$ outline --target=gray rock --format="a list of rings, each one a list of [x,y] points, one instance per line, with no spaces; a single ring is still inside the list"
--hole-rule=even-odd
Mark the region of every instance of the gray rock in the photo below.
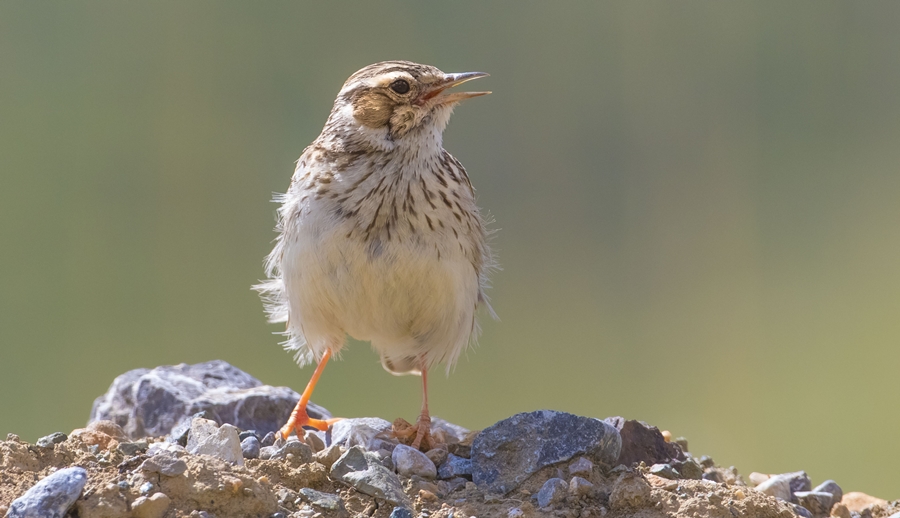
[[[95,400],[89,422],[107,419],[119,424],[132,439],[168,435],[181,423],[188,422],[193,414],[207,410],[210,419],[261,433],[277,431],[287,420],[300,395],[288,388],[265,386],[259,380],[221,360],[216,360],[194,365],[183,364],[130,371],[116,378],[106,393]],[[308,411],[313,418],[331,418],[330,414],[323,408],[310,403]]]
[[[191,426],[191,430],[187,445],[188,453],[209,455],[220,459],[226,462],[238,465],[244,464],[238,429],[234,425],[226,424],[218,426],[212,421],[200,418],[193,418]]]
[[[655,464],[650,468],[649,472],[654,475],[664,478],[672,480],[676,480],[681,478],[681,474],[670,464]]]
[[[438,477],[442,479],[452,479],[458,477],[472,478],[473,470],[473,465],[471,460],[451,454],[449,454],[438,470]]]
[[[383,499],[394,505],[407,507],[411,504],[404,492],[400,481],[397,475],[383,466],[376,455],[365,451],[359,446],[354,446],[349,449],[335,462],[330,471],[332,477],[348,484],[364,494]]]
[[[792,493],[790,483],[790,478],[782,475],[777,475],[771,477],[755,487],[756,490],[773,497],[789,502],[792,500]]]
[[[704,469],[701,464],[691,457],[681,461],[672,461],[672,467],[674,468],[680,473],[683,478],[688,479],[697,480],[701,479],[704,473]]]
[[[63,518],[80,495],[88,479],[87,471],[79,467],[72,467],[59,470],[44,478],[11,503],[6,516],[10,518]]]
[[[394,449],[391,455],[392,462],[394,467],[399,474],[408,477],[416,475],[426,479],[434,479],[437,475],[437,470],[433,462],[423,453],[417,449],[402,444],[398,444]]]
[[[392,511],[389,518],[414,518],[414,514],[410,509],[402,507],[395,507]]]
[[[187,450],[182,446],[177,444],[166,442],[157,442],[149,445],[147,449],[147,454],[153,456],[162,453],[167,453],[179,456],[187,454]]]
[[[462,477],[458,477],[447,480],[441,480],[437,482],[439,490],[443,495],[449,495],[454,492],[464,488],[469,481]]]
[[[569,494],[577,498],[577,497],[588,496],[592,494],[595,486],[589,481],[579,476],[573,476],[569,483],[568,488]]]
[[[812,488],[811,480],[805,471],[797,471],[799,472],[784,473],[777,476],[786,478],[789,482],[791,492],[806,491],[810,491]]]
[[[432,462],[436,466],[438,466],[445,462],[449,454],[447,449],[441,448],[434,448],[425,453],[425,454]]]
[[[187,471],[187,465],[183,460],[179,459],[169,452],[164,452],[146,459],[141,465],[139,469],[152,473],[157,473],[170,477],[179,476]]]
[[[280,449],[275,446],[265,446],[260,449],[259,460],[270,460],[275,453]]]
[[[311,448],[307,445],[294,438],[281,446],[276,446],[261,448],[260,459],[267,460],[274,460],[287,459],[288,455],[292,455],[300,463],[307,463],[311,461],[313,457]]]
[[[453,424],[441,418],[432,416],[431,419],[431,426],[432,434],[438,431],[444,435],[445,442],[454,443],[462,441],[470,432],[470,430],[458,425]]]
[[[261,447],[273,446],[275,442],[276,438],[276,433],[270,431],[261,439],[260,443]]]
[[[391,449],[399,442],[392,435],[392,424],[384,419],[368,417],[370,418],[361,418],[343,419],[335,423],[331,428],[329,445],[337,444],[346,448],[358,445],[369,451],[375,451],[389,444],[386,449]]]
[[[828,515],[832,506],[833,498],[832,494],[827,492],[803,491],[794,492],[794,496],[799,504],[808,510],[814,515]]]
[[[240,441],[242,442],[249,437],[255,437],[259,442],[260,438],[260,437],[258,433],[254,430],[245,430],[240,432],[239,437]]]
[[[559,502],[563,501],[566,497],[568,490],[568,484],[563,480],[559,478],[549,478],[543,485],[536,496],[539,507],[544,508]]]
[[[338,445],[332,445],[319,452],[314,453],[314,457],[315,461],[320,463],[330,470],[332,466],[343,453],[342,448]]]
[[[301,488],[298,491],[301,496],[312,505],[329,510],[337,510],[341,508],[341,504],[342,502],[340,496],[338,495],[317,491],[310,488]]]
[[[627,471],[619,475],[614,485],[609,498],[610,506],[615,510],[625,510],[631,508],[640,508],[649,502],[651,497],[651,488],[644,478],[640,475],[631,471]]]
[[[612,465],[619,456],[621,444],[618,432],[612,425],[600,420],[557,411],[543,410],[534,412],[518,414],[494,424],[481,432],[475,439],[472,446],[472,469],[473,481],[493,493],[507,494],[538,470],[549,465],[568,460],[577,455],[584,455],[605,465]]]
[[[571,463],[568,469],[570,475],[584,477],[590,477],[593,470],[593,463],[589,460],[583,457],[579,457],[577,460]]]
[[[832,480],[827,480],[814,488],[813,491],[818,492],[824,492],[832,494],[833,498],[831,506],[842,501],[843,493],[842,488],[834,481]]]
[[[43,448],[51,448],[55,445],[66,441],[68,437],[67,435],[61,432],[55,432],[55,433],[39,438],[36,442],[36,446]]]
[[[256,436],[251,435],[242,440],[240,446],[242,452],[242,456],[246,459],[255,459],[259,458],[260,452],[260,444]]]
[[[143,452],[147,451],[149,446],[146,441],[137,441],[135,442],[122,442],[118,444],[117,449],[124,455],[129,456],[133,456]]]
[[[675,460],[682,460],[686,458],[680,447],[676,444],[666,442],[658,428],[636,420],[626,420],[621,417],[612,417],[604,420],[615,427],[621,436],[621,445],[620,456],[615,463],[630,466],[643,462],[649,465],[660,463],[669,463]]]
[[[312,449],[313,453],[319,452],[325,449],[326,447],[324,439],[325,433],[317,430],[314,431],[310,430],[306,430],[304,441]]]
[[[789,505],[791,506],[797,516],[804,518],[814,518],[811,512],[805,508],[801,506],[796,504],[790,503]]]

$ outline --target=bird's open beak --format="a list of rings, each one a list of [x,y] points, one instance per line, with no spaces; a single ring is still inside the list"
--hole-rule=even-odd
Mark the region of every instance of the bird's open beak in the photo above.
[[[429,89],[422,98],[425,103],[434,99],[434,104],[441,104],[456,103],[469,98],[490,94],[490,91],[470,92],[458,92],[443,94],[444,91],[448,89],[474,79],[490,76],[489,74],[481,72],[469,72],[465,73],[445,74],[444,78],[429,85]]]

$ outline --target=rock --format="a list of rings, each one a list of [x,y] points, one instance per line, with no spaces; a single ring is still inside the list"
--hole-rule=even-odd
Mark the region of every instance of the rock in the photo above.
[[[565,500],[568,490],[568,484],[563,480],[559,478],[549,478],[543,485],[536,496],[539,508],[545,508],[551,505]]]
[[[407,508],[401,507],[395,507],[390,514],[389,518],[414,518],[413,512]]]
[[[149,497],[138,497],[132,504],[132,516],[135,518],[162,518],[165,514],[171,502],[170,498],[163,493],[156,493]]]
[[[568,485],[568,493],[576,498],[584,496],[588,496],[592,494],[594,486],[590,481],[578,476],[573,476]]]
[[[749,479],[753,486],[757,486],[761,484],[770,478],[770,475],[756,472],[752,472],[749,476]]]
[[[833,498],[831,493],[824,492],[804,491],[800,491],[792,493],[800,505],[808,510],[814,515],[828,515],[832,506]]]
[[[432,416],[431,419],[431,430],[432,434],[442,436],[443,440],[437,442],[446,443],[457,443],[461,442],[470,434],[470,430],[458,425],[453,424],[441,418]]]
[[[680,447],[674,443],[667,442],[658,428],[636,420],[626,420],[621,417],[612,417],[604,420],[615,427],[621,437],[621,452],[616,463],[631,466],[643,462],[648,465],[669,463],[674,460],[682,460],[686,458]]]
[[[878,506],[886,505],[888,501],[860,492],[850,492],[843,495],[841,503],[845,505],[850,512],[861,512],[867,508]]]
[[[259,442],[260,438],[260,437],[258,433],[254,430],[244,430],[239,433],[239,438],[241,442],[242,442],[249,437],[255,437]]]
[[[651,493],[650,485],[639,474],[629,471],[621,474],[617,479],[610,494],[609,501],[611,507],[615,510],[626,510],[630,508],[638,508],[643,506],[650,501]]]
[[[398,444],[394,449],[391,455],[392,462],[394,467],[399,474],[408,477],[416,475],[426,479],[434,479],[437,475],[437,470],[434,464],[427,455],[414,448],[402,444]]]
[[[149,447],[147,441],[138,441],[134,442],[120,442],[116,448],[124,455],[130,457],[147,451]]]
[[[450,479],[458,477],[472,478],[473,472],[472,460],[457,456],[451,453],[447,457],[445,461],[438,470],[438,477],[442,479]]]
[[[831,516],[838,518],[852,518],[851,513],[847,506],[842,503],[835,503],[831,510]]]
[[[183,460],[176,458],[172,453],[164,452],[147,459],[141,464],[140,469],[151,473],[157,473],[171,477],[179,476],[187,471],[187,465]]]
[[[376,455],[365,451],[359,446],[353,446],[346,451],[333,465],[330,472],[333,478],[341,480],[365,494],[385,500],[394,505],[409,507],[410,503],[396,474],[384,467],[379,461]]]
[[[619,456],[621,445],[619,434],[613,426],[601,420],[555,411],[544,410],[518,414],[494,424],[477,435],[472,446],[472,476],[475,483],[494,493],[506,494],[514,489],[532,474],[543,467],[568,460],[577,455],[585,455],[600,463],[612,465]]]
[[[578,459],[570,464],[568,469],[569,475],[584,477],[590,477],[593,470],[593,463],[585,457],[579,457]]]
[[[315,461],[320,463],[330,470],[332,466],[343,453],[342,448],[338,445],[332,445],[321,451],[314,454]]]
[[[339,495],[331,494],[318,491],[308,488],[301,488],[298,491],[302,498],[309,502],[311,505],[330,510],[337,510],[341,508],[341,499]]]
[[[807,509],[802,506],[791,503],[787,503],[793,510],[796,515],[803,518],[814,518],[812,513]]]
[[[690,457],[682,461],[673,461],[672,467],[678,471],[684,479],[698,480],[702,479],[704,472],[703,467],[694,459]]]
[[[771,477],[762,483],[755,487],[756,490],[773,497],[789,502],[792,500],[792,493],[789,478],[779,475]]]
[[[56,444],[64,442],[68,439],[67,435],[61,432],[55,432],[55,433],[39,438],[36,442],[36,446],[43,448],[52,448]]]
[[[841,502],[843,496],[843,492],[841,487],[833,480],[828,480],[816,486],[813,490],[815,492],[825,492],[831,494],[833,498],[832,505]]]
[[[659,477],[674,480],[681,478],[680,473],[670,464],[655,464],[650,468],[649,473]]]
[[[292,439],[280,447],[276,446],[261,448],[259,458],[263,460],[272,460],[287,459],[289,454],[296,458],[298,463],[307,463],[311,461],[313,457],[312,451],[310,447],[293,437]]]
[[[220,359],[194,365],[161,366],[151,370],[145,369],[132,370],[116,378],[106,393],[95,400],[89,422],[107,419],[120,425],[128,437],[135,439],[151,436],[168,436],[178,424],[191,420],[191,416],[201,411],[208,411],[212,420],[263,433],[277,431],[287,420],[300,395],[288,388],[265,386],[258,380]],[[308,408],[309,416],[316,418],[331,418],[325,409],[310,403]]]
[[[268,432],[263,438],[260,442],[261,447],[273,446],[275,442],[276,438],[275,432]]]
[[[251,435],[241,441],[240,446],[243,458],[248,459],[255,459],[259,457],[260,451],[260,445],[259,441],[255,436]]]
[[[11,503],[7,513],[7,518],[63,518],[80,495],[88,479],[87,471],[79,467],[72,467],[59,470],[44,478]]]
[[[379,418],[354,418],[352,419],[343,419],[335,423],[331,428],[329,445],[337,444],[347,448],[358,445],[369,451],[375,451],[388,444],[390,449],[399,442],[392,435],[392,426],[390,422]]]
[[[119,441],[123,441],[129,439],[121,426],[114,422],[109,420],[95,420],[90,422],[87,427],[88,430],[105,434]]]
[[[313,453],[315,453],[324,450],[326,446],[323,438],[324,434],[323,432],[319,431],[306,430],[304,441],[311,449]]]
[[[433,448],[425,453],[435,466],[439,466],[445,462],[449,454],[448,450],[441,448]]]
[[[797,472],[785,473],[776,476],[784,477],[788,479],[792,493],[800,491],[810,491],[812,488],[811,480],[805,471],[799,471]]]
[[[147,452],[148,455],[153,456],[162,453],[170,453],[178,456],[187,454],[187,451],[184,447],[177,444],[166,442],[157,442],[149,445]]]
[[[218,427],[214,421],[201,418],[194,418],[191,423],[191,429],[187,444],[187,451],[193,454],[203,454],[212,456],[236,465],[243,465],[243,458],[238,429],[234,425],[224,424]]]

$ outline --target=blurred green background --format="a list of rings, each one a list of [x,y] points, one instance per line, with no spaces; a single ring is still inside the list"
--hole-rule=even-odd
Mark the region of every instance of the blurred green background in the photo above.
[[[407,59],[436,65],[446,71],[487,71],[477,87],[495,92],[459,107],[445,135],[445,146],[467,166],[484,208],[497,219],[495,246],[502,264],[491,293],[500,322],[485,320],[481,344],[449,376],[432,377],[432,410],[439,416],[476,429],[517,412],[547,407],[598,417],[617,415],[640,419],[689,438],[692,450],[747,473],[806,469],[817,483],[831,477],[849,489],[897,499],[900,293],[900,3],[803,2],[424,3],[176,2],[3,2],[0,14],[0,433],[15,432],[27,439],[84,425],[95,397],[126,369],[222,358],[271,384],[304,388],[312,369],[299,370],[279,347],[251,285],[263,276],[262,261],[274,238],[272,192],[284,192],[300,151],[318,135],[344,78],[366,64],[386,59]],[[415,418],[420,403],[419,379],[388,376],[367,346],[355,343],[342,362],[329,365],[314,398],[337,415]]]

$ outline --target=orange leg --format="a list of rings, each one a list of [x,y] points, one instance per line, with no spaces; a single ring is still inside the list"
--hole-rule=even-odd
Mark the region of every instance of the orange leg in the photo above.
[[[431,428],[431,421],[428,406],[427,383],[427,369],[423,367],[421,369],[423,385],[423,402],[422,409],[416,424],[417,431],[416,436],[411,446],[412,448],[419,449],[423,441],[428,445],[432,443],[430,430]]]
[[[281,429],[279,433],[285,440],[294,431],[298,437],[303,438],[303,426],[310,426],[326,432],[330,425],[340,419],[334,419],[324,420],[309,418],[307,411],[307,405],[314,389],[327,363],[331,356],[331,351],[327,350],[318,364],[306,388],[302,394],[287,423]]]

